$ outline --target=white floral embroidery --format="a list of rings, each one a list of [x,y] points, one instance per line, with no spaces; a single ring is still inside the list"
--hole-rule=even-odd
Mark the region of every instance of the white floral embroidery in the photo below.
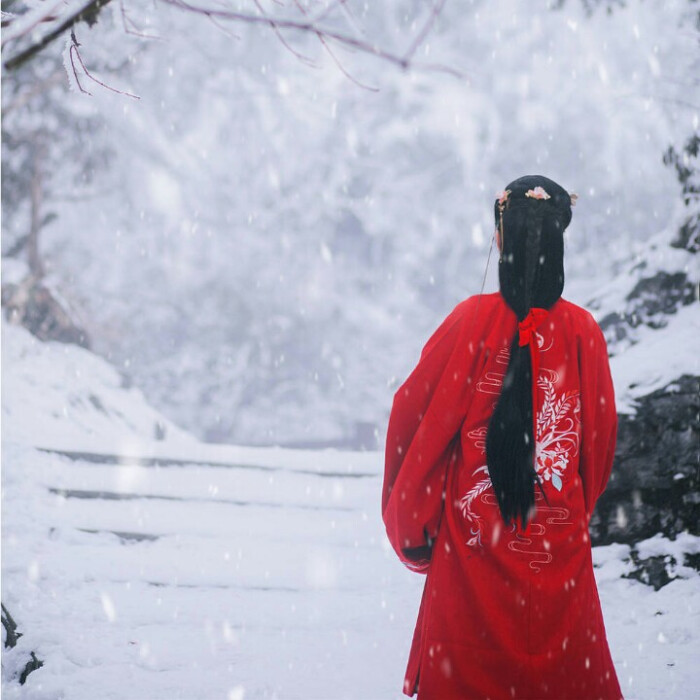
[[[568,391],[558,397],[554,390],[554,384],[557,378],[556,373],[552,372],[553,378],[547,378],[548,371],[538,377],[538,387],[544,389],[544,399],[537,418],[536,455],[536,471],[543,480],[552,482],[557,490],[561,490],[563,477],[571,458],[578,454],[579,444],[580,400],[579,391]]]
[[[482,546],[481,536],[482,534],[482,519],[472,508],[473,502],[491,487],[491,481],[488,475],[488,468],[486,464],[477,468],[474,472],[474,476],[480,473],[485,473],[487,476],[479,481],[460,501],[460,507],[462,514],[470,523],[470,534],[472,535],[466,543],[469,546]]]
[[[550,482],[559,492],[562,488],[566,472],[572,458],[578,454],[580,435],[580,397],[578,391],[568,391],[558,395],[554,389],[559,379],[558,374],[552,370],[542,369],[538,381],[538,387],[544,391],[544,397],[538,412],[536,426],[537,432],[535,444],[536,470],[543,482]],[[487,465],[483,464],[475,469],[472,475],[477,480],[475,484],[460,500],[460,511],[469,524],[471,537],[465,542],[469,546],[482,546],[482,533],[483,519],[474,509],[475,500],[493,504],[497,503],[489,491],[492,487]],[[481,453],[485,455],[486,426],[472,430],[467,434]]]

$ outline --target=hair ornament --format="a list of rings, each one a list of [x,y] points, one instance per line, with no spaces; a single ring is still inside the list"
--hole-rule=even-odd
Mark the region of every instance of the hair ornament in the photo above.
[[[499,224],[501,245],[500,250],[499,262],[503,261],[502,255],[504,238],[503,221],[503,213],[507,204],[508,198],[511,193],[511,190],[503,190],[497,194],[497,198],[499,214]]]
[[[504,190],[496,194],[498,203],[502,208],[504,206],[511,192],[511,190]]]
[[[525,196],[531,198],[541,200],[547,200],[552,197],[545,191],[543,187],[538,186],[533,189],[528,190],[525,194]]]
[[[569,193],[570,198],[572,207],[576,205],[576,203],[579,197],[578,194],[574,193]]]

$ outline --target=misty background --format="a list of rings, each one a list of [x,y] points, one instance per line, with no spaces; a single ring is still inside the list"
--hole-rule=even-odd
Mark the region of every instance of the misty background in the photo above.
[[[676,230],[687,212],[676,171],[662,159],[669,147],[680,149],[698,125],[697,2],[686,0],[610,2],[448,1],[416,54],[416,60],[454,70],[402,69],[380,58],[332,44],[340,68],[315,34],[284,30],[288,48],[269,26],[217,22],[163,3],[110,3],[94,24],[78,23],[74,29],[86,67],[116,93],[82,76],[83,94],[70,67],[70,38],[56,41],[3,80],[3,281],[21,281],[28,272],[27,231],[36,230],[44,283],[82,330],[91,348],[118,367],[124,384],[141,387],[152,405],[207,442],[381,448],[393,391],[412,368],[430,333],[459,300],[480,291],[492,235],[494,194],[521,174],[544,173],[580,196],[566,239],[567,298],[583,304],[644,254],[649,239]],[[423,1],[300,3],[311,13],[337,3],[326,24],[399,55],[411,44],[430,11]],[[261,6],[277,14],[296,7],[269,2]],[[484,291],[495,291],[496,254]],[[250,2],[225,4],[251,10]]]

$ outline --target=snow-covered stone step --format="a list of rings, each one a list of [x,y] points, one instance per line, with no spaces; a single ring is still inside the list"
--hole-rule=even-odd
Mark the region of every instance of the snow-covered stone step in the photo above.
[[[148,467],[178,467],[200,465],[229,469],[257,470],[269,472],[285,471],[306,475],[334,476],[357,478],[376,477],[381,471],[381,456],[377,453],[338,453],[331,450],[323,451],[248,448],[200,443],[188,449],[179,445],[175,448],[155,442],[147,445],[138,444],[122,451],[82,450],[51,446],[36,446],[40,451],[64,456],[71,459],[102,464],[127,464]]]
[[[203,497],[190,497],[153,493],[114,491],[75,489],[68,489],[53,487],[49,487],[49,492],[67,499],[125,501],[136,501],[140,500],[153,501],[171,501],[185,503],[213,503],[237,506],[255,506],[269,508],[279,508],[288,510],[301,509],[316,511],[355,511],[359,508],[337,505],[275,502],[262,499],[247,500],[215,496]]]
[[[157,586],[220,588],[236,590],[305,591],[310,594],[319,589],[350,590],[360,591],[375,587],[378,582],[375,577],[368,577],[367,571],[386,571],[386,557],[380,549],[337,549],[332,543],[290,547],[288,543],[256,540],[251,542],[230,543],[220,540],[204,541],[199,538],[168,538],[126,546],[116,543],[113,539],[84,536],[90,540],[80,545],[54,540],[53,545],[44,549],[41,567],[36,573],[37,579],[59,576],[64,584],[78,586],[93,582],[123,583],[137,581]],[[75,566],[76,559],[82,563],[80,567]]]
[[[232,547],[238,542],[256,536],[293,544],[302,541],[371,544],[380,543],[384,538],[380,514],[371,510],[325,509],[302,507],[283,507],[278,504],[269,505],[252,502],[246,505],[202,499],[187,500],[137,497],[121,500],[113,498],[67,498],[59,494],[49,495],[47,517],[57,526],[85,529],[133,532],[155,535],[184,535],[211,536],[228,539]]]
[[[380,507],[381,481],[378,475],[365,478],[359,478],[278,471],[273,472],[254,469],[223,469],[206,465],[191,465],[173,469],[162,467],[148,467],[131,464],[98,464],[76,461],[63,457],[54,457],[54,467],[46,473],[45,485],[58,489],[80,491],[99,491],[150,496],[156,495],[186,498],[284,504],[333,509]]]
[[[127,626],[133,630],[145,625],[166,625],[198,627],[216,626],[215,635],[225,635],[226,630],[251,633],[258,630],[313,629],[336,626],[347,630],[360,628],[372,623],[388,624],[403,616],[397,599],[400,595],[397,585],[392,588],[369,587],[364,590],[317,589],[312,592],[272,585],[268,587],[200,586],[173,585],[157,586],[136,579],[125,581],[88,580],[80,586],[71,586],[65,593],[67,603],[74,600],[76,604],[72,616],[74,624],[93,622],[100,619],[117,627]],[[405,579],[401,585],[405,591]]]

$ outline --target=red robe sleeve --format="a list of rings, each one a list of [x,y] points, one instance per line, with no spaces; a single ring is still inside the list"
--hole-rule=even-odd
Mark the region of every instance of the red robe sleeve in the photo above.
[[[589,520],[598,499],[605,489],[612,469],[617,435],[617,417],[613,384],[609,364],[606,341],[600,328],[593,317],[586,313],[579,341],[578,354],[581,383],[581,449],[579,467],[582,482],[587,515]]]
[[[395,394],[388,427],[382,500],[382,513],[389,540],[402,562],[415,571],[426,572],[429,565],[432,542],[436,537],[442,513],[446,475],[449,462],[455,458],[458,447],[458,433],[465,416],[471,391],[471,375],[478,348],[468,338],[473,312],[472,299],[468,299],[457,306],[435,332],[424,347],[418,365]]]

